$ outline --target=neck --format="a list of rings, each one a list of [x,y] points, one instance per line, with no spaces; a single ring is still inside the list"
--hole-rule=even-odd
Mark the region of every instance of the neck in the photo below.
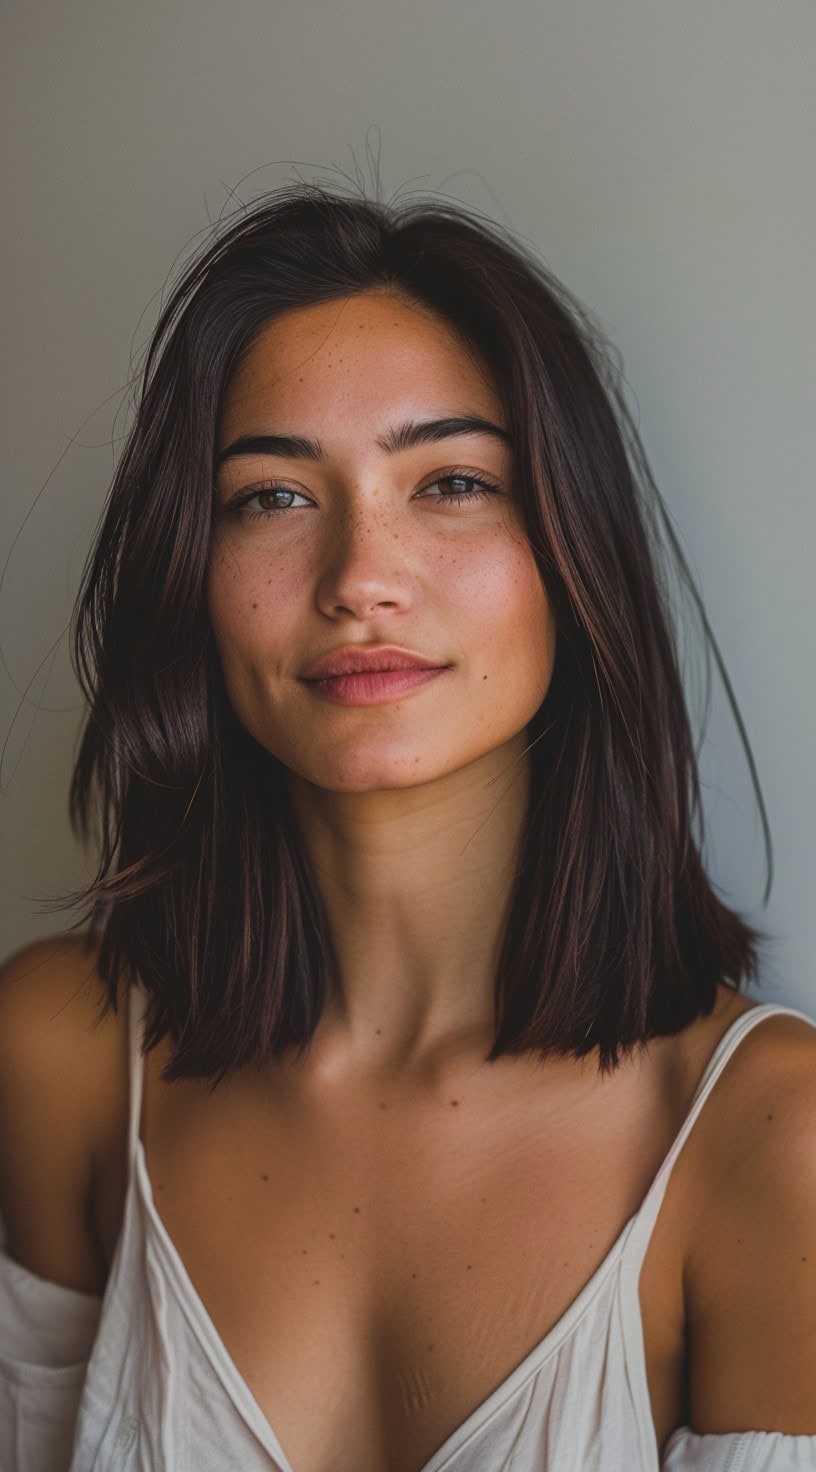
[[[309,1054],[316,1065],[331,1072],[359,1067],[393,1075],[416,1072],[440,1052],[485,1053],[492,1039],[494,979],[507,904],[512,890],[529,796],[530,771],[524,731],[516,739],[465,768],[419,787],[353,793],[324,790],[291,773],[290,788],[293,806],[327,916],[334,958],[334,981]]]

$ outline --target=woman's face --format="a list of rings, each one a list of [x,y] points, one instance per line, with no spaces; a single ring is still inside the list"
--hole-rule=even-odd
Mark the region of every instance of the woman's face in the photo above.
[[[382,444],[406,426],[468,414],[505,429],[502,411],[486,370],[448,324],[394,292],[378,290],[285,313],[266,326],[244,358],[227,389],[218,438],[217,503],[208,584],[208,606],[230,700],[243,726],[286,767],[320,788],[351,792],[414,786],[443,777],[515,741],[521,751],[525,729],[547,692],[555,651],[555,625],[515,500],[513,454],[504,437],[462,429],[397,449]],[[374,703],[351,690],[350,703],[303,679],[305,668],[323,655],[347,646],[404,648],[444,668],[407,689],[388,690]],[[236,441],[274,436],[294,437],[314,444],[245,446],[238,454]]]

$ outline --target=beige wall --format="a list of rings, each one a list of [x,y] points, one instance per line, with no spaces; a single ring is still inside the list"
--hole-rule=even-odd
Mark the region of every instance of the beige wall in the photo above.
[[[330,167],[369,174],[365,144],[379,148],[383,189],[440,190],[504,221],[529,239],[619,344],[651,463],[696,572],[748,727],[773,826],[777,868],[770,905],[759,909],[764,877],[759,826],[742,751],[718,680],[703,760],[713,876],[726,894],[779,937],[767,954],[760,994],[816,1013],[814,677],[816,230],[816,8],[811,0],[651,0],[320,0],[199,0],[161,5],[17,0],[7,24],[0,92],[5,119],[2,244],[4,346],[1,563],[12,553],[0,590],[3,664],[0,668],[2,953],[66,923],[40,901],[78,884],[92,869],[69,835],[65,795],[81,710],[63,633],[126,413],[131,347],[144,344],[170,264],[230,201],[295,176],[331,178]]]

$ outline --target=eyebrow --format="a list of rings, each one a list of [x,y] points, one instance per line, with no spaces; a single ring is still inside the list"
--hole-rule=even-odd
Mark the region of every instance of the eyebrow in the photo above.
[[[466,414],[425,421],[408,421],[389,430],[385,436],[375,438],[375,442],[385,453],[394,454],[421,444],[432,443],[454,436],[466,434],[480,434],[498,438],[502,443],[512,446],[512,438],[508,431],[480,416]],[[267,454],[317,461],[326,459],[325,450],[320,441],[294,435],[263,433],[240,436],[218,453],[215,463],[216,469],[228,459],[244,455]]]

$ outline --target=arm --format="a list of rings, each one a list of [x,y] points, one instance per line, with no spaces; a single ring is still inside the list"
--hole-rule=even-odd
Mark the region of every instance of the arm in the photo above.
[[[747,1038],[717,1087],[722,1091],[703,1142],[699,1210],[690,1238],[684,1277],[689,1350],[690,1426],[679,1428],[667,1442],[661,1466],[665,1472],[726,1472],[739,1466],[742,1472],[816,1472],[816,1030],[794,1018],[771,1019]]]
[[[7,1255],[40,1277],[88,1293],[102,1292],[106,1269],[93,1235],[90,1210],[91,1164],[105,1046],[99,1031],[93,1032],[100,992],[93,982],[93,966],[75,938],[63,936],[36,942],[19,950],[0,967],[0,1210],[5,1226]]]
[[[103,1271],[88,1213],[93,1138],[107,1115],[100,1092],[107,1071],[101,1065],[114,1051],[100,1033],[91,1031],[99,989],[88,974],[94,966],[73,936],[37,942],[18,951],[0,967],[0,1464],[5,1472],[64,1472],[70,1462],[72,1441],[87,1368],[100,1317]]]

